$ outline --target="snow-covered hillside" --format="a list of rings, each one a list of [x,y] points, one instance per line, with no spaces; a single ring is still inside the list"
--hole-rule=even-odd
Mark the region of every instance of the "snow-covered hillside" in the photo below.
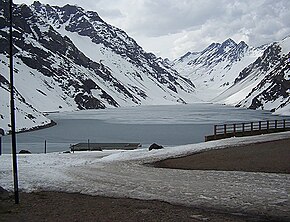
[[[17,120],[16,130],[21,131],[34,128],[34,127],[38,126],[38,127],[47,125],[52,124],[51,120],[47,119],[44,115],[39,112],[26,102],[26,101],[16,90],[15,95],[15,104],[17,108],[15,111],[15,113]],[[3,129],[5,134],[9,133],[10,127],[10,98],[9,81],[5,77],[0,74],[0,93],[1,97],[0,108],[0,124],[1,122],[0,128]]]
[[[252,63],[240,72],[234,83],[231,87],[216,98],[215,101],[223,102],[227,104],[246,107],[253,109],[261,109],[270,110],[278,114],[290,115],[290,60],[289,62],[290,54],[290,37],[288,37],[279,42],[276,42],[267,47],[262,56],[259,57]]]
[[[196,101],[194,85],[191,81],[181,76],[173,69],[162,64],[154,54],[145,52],[136,42],[123,31],[104,22],[96,12],[86,11],[79,7],[67,5],[63,7],[44,5],[35,1],[30,7],[24,4],[14,6],[14,28],[15,86],[21,96],[36,109],[42,112],[61,111],[81,109],[102,109],[108,107],[117,107],[121,106],[186,103]],[[1,61],[0,65],[1,75],[7,79],[9,75],[7,58],[9,50],[8,45],[8,32],[9,20],[8,1],[4,0],[0,12],[0,56]],[[2,114],[6,119],[7,113]]]
[[[213,43],[201,52],[189,52],[180,58],[174,61],[173,67],[180,72],[180,74],[190,79],[194,82],[199,97],[206,101],[209,101],[232,85],[240,72],[248,65],[254,61],[255,61],[258,56],[262,55],[262,50],[257,49],[250,47],[243,41],[238,44],[231,39],[228,39],[221,44],[219,43]]]
[[[205,101],[221,103],[255,109],[261,109],[270,110],[278,114],[290,115],[289,98],[290,85],[289,74],[289,60],[290,56],[289,51],[289,36],[282,41],[255,48],[249,46],[243,41],[238,44],[229,39],[222,43],[214,43],[201,52],[190,52],[173,62],[172,66],[184,76],[189,78],[195,83],[197,96]]]

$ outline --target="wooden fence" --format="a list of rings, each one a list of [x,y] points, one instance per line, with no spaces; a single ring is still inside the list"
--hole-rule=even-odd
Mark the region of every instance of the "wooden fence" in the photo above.
[[[283,119],[279,120],[274,120],[260,121],[254,122],[238,123],[226,124],[218,125],[214,125],[214,134],[212,135],[205,136],[205,141],[217,140],[220,139],[232,137],[236,137],[247,136],[264,134],[278,132],[289,131],[290,129],[290,119]]]

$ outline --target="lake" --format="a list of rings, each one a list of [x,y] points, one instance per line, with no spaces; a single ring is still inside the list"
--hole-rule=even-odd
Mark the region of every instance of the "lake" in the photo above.
[[[24,149],[30,150],[33,153],[43,153],[45,140],[47,141],[47,152],[64,151],[69,149],[70,145],[82,142],[95,142],[99,143],[106,142],[110,143],[115,142],[121,143],[134,142],[141,143],[143,147],[147,147],[154,142],[164,146],[172,146],[189,144],[203,142],[205,135],[213,134],[213,125],[222,123],[237,122],[254,121],[276,119],[283,119],[283,117],[274,115],[266,111],[257,111],[227,106],[205,103],[199,103],[195,104],[150,106],[124,107],[101,110],[91,110],[66,112],[50,114],[49,118],[53,119],[57,124],[56,126],[36,131],[17,134],[17,151]],[[2,136],[2,153],[11,153],[11,140],[10,136]]]

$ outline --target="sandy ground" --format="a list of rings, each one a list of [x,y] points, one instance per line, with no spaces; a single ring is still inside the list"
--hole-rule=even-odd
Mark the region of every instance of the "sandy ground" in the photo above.
[[[0,201],[0,221],[105,221],[185,221],[284,221],[288,221],[288,218],[273,217],[269,218],[262,215],[255,215],[255,216],[239,214],[235,215],[211,209],[201,209],[183,206],[179,206],[160,201],[150,201],[125,198],[113,198],[98,196],[92,196],[73,193],[75,194],[55,192],[36,192],[32,193],[20,193],[20,204],[15,205],[12,197]],[[203,169],[226,170],[267,172],[286,173],[290,173],[290,139],[253,144],[234,148],[229,148],[218,150],[212,150],[180,158],[165,160],[154,164],[157,167],[161,167],[187,169]]]

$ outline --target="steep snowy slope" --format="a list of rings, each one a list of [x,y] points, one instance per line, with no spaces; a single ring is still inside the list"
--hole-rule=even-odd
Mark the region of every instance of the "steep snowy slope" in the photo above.
[[[15,86],[21,96],[30,104],[39,111],[61,111],[81,109],[101,109],[109,107],[156,104],[172,104],[196,101],[194,85],[191,81],[181,76],[169,66],[165,66],[154,54],[145,52],[138,44],[123,31],[104,22],[96,12],[86,11],[79,7],[67,5],[63,7],[44,5],[35,1],[30,7],[24,4],[14,6],[13,16],[14,16],[13,24],[15,68]],[[8,45],[8,33],[9,19],[8,0],[2,0],[0,12],[0,62],[1,75],[7,80],[9,75],[7,59],[9,50]],[[1,105],[4,100],[0,100]]]
[[[270,110],[273,112],[281,114],[290,115],[290,60],[289,62],[290,54],[290,37],[288,37],[279,42],[276,42],[267,47],[262,56],[256,59],[257,60],[242,70],[232,86],[227,90],[215,99],[215,101],[219,101],[228,104],[246,107],[253,109],[261,109]]]
[[[35,2],[32,6],[21,5],[15,6],[14,15],[14,25],[16,67],[19,71],[16,77],[16,87],[25,98],[29,98],[32,105],[40,111],[47,111],[81,109],[89,109],[148,104],[162,104],[191,102],[194,98],[194,86],[192,82],[182,77],[173,69],[162,66],[154,55],[146,52],[131,38],[123,31],[104,22],[96,12],[88,12],[76,6],[53,7]],[[1,40],[0,53],[6,56],[8,51],[7,42],[8,10],[4,7],[2,11],[0,36]],[[7,77],[7,72],[2,74]]]
[[[26,101],[16,90],[15,95],[15,105],[17,108],[15,111],[17,121],[16,128],[17,131],[21,131],[34,128],[36,126],[44,126],[53,123],[48,119],[26,102]],[[3,129],[6,135],[10,130],[10,97],[9,82],[1,73],[4,70],[0,70],[0,92],[1,97],[0,108],[0,128]]]
[[[204,50],[200,52],[189,52],[179,59],[174,61],[173,67],[180,72],[180,74],[192,80],[196,87],[199,97],[207,101],[211,100],[217,95],[225,90],[233,84],[235,79],[243,68],[255,60],[258,56],[262,54],[262,50],[257,49],[250,47],[243,41],[238,44],[231,39],[228,39],[221,44],[219,43],[213,43]]]

